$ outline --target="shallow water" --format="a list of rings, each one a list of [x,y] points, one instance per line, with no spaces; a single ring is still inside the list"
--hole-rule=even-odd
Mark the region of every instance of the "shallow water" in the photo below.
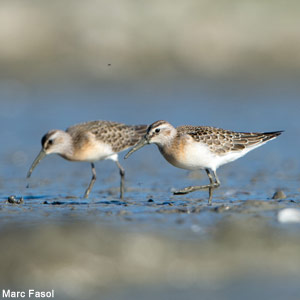
[[[6,253],[0,260],[2,266],[0,279],[4,287],[56,289],[56,299],[93,299],[100,293],[102,299],[165,298],[169,299],[195,298],[200,294],[207,299],[266,299],[298,299],[300,274],[299,255],[300,242],[297,224],[280,224],[277,220],[278,210],[288,207],[300,208],[299,188],[300,172],[299,158],[299,132],[300,91],[296,84],[277,82],[254,84],[239,82],[190,82],[169,83],[130,83],[114,86],[105,85],[100,87],[79,85],[31,87],[13,82],[4,82],[0,93],[1,115],[0,179],[1,253]],[[118,200],[119,172],[112,161],[96,162],[97,180],[89,199],[81,199],[91,177],[89,163],[72,163],[54,155],[45,158],[35,170],[30,181],[30,188],[26,189],[26,174],[33,160],[40,150],[40,138],[50,129],[63,129],[75,123],[96,119],[111,120],[134,124],[143,123],[149,124],[162,118],[177,126],[183,124],[215,126],[240,131],[263,131],[286,130],[281,136],[237,161],[222,167],[218,171],[222,186],[214,192],[213,206],[207,206],[207,191],[196,192],[189,195],[173,196],[171,191],[188,185],[204,183],[207,179],[205,174],[177,169],[165,162],[154,145],[145,147],[124,161],[125,152],[120,154],[120,162],[126,170],[126,192],[124,201]],[[24,204],[14,205],[6,203],[9,194],[24,198]],[[277,189],[284,190],[286,199],[271,199]]]

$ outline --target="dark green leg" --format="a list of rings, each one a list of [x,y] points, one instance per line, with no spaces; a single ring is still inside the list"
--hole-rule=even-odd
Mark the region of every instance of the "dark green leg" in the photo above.
[[[124,187],[125,171],[123,167],[122,167],[118,161],[116,161],[116,163],[119,169],[120,173],[121,180],[120,181],[120,199],[123,199],[124,193]]]
[[[209,191],[209,195],[208,204],[211,205],[212,201],[213,189],[214,189],[220,186],[220,182],[215,171],[213,171],[213,174],[215,178],[215,182],[213,179],[213,177],[209,169],[205,169],[207,174],[209,178],[210,184],[201,186],[190,186],[185,188],[181,190],[176,191],[175,190],[174,195],[188,194],[188,193],[204,189],[208,189]]]
[[[91,163],[92,173],[93,175],[89,185],[85,192],[84,197],[84,198],[88,198],[89,195],[91,190],[92,189],[94,184],[96,180],[96,172],[95,168],[94,163]]]

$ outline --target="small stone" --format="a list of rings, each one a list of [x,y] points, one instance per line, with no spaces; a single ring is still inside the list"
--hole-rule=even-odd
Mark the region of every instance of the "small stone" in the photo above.
[[[15,195],[12,195],[8,197],[7,202],[7,203],[16,204],[23,204],[24,202],[23,196],[22,198],[21,196],[18,200]]]
[[[285,199],[286,197],[285,193],[282,191],[284,190],[278,189],[274,194],[272,198],[273,199]]]
[[[151,198],[149,199],[148,200],[149,203],[153,203],[155,201]]]
[[[10,203],[14,204],[16,200],[16,196],[12,195],[8,197],[7,202]]]
[[[278,221],[282,223],[300,223],[300,209],[290,208],[287,208],[280,210],[277,217]]]

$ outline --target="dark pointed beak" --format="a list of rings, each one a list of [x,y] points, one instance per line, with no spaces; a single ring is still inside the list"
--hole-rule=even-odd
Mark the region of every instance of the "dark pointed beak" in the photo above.
[[[32,173],[35,168],[46,155],[45,151],[43,150],[45,149],[42,149],[32,164],[30,169],[27,174],[27,178],[31,178],[30,177]]]
[[[143,137],[140,141],[140,142],[135,145],[124,157],[124,159],[126,159],[133,153],[141,148],[147,144],[149,144],[148,139],[147,141],[146,137]]]

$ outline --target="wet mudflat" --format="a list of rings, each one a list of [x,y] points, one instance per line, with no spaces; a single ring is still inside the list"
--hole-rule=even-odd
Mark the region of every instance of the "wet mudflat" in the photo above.
[[[271,297],[277,299],[297,299],[299,290],[300,267],[299,256],[300,247],[299,224],[283,224],[278,221],[278,212],[287,207],[300,209],[300,199],[272,200],[253,200],[217,201],[209,208],[205,201],[164,199],[165,201],[157,200],[127,201],[111,200],[84,200],[59,197],[59,199],[25,199],[26,204],[21,205],[1,204],[2,228],[0,233],[1,243],[1,283],[12,288],[25,289],[33,287],[41,289],[55,288],[57,299],[93,299],[101,295],[100,299],[129,299],[142,297],[148,299],[170,297],[177,299],[198,297],[199,293],[209,299],[238,299],[244,294],[246,299]]]
[[[150,95],[145,91],[134,92],[125,91],[93,90],[86,101],[86,91],[36,91],[35,97],[21,90],[13,101],[3,102],[1,126],[9,129],[1,132],[1,138],[7,142],[1,147],[0,200],[0,267],[0,281],[2,286],[19,290],[31,288],[55,291],[55,299],[196,299],[201,295],[201,299],[299,299],[300,261],[300,223],[281,223],[277,215],[286,208],[300,209],[299,127],[298,114],[300,110],[296,89],[287,93],[278,93],[278,86],[268,89],[245,90],[233,92],[204,87],[181,90],[161,90]],[[214,192],[213,206],[207,206],[207,190],[181,196],[172,196],[172,190],[191,185],[207,182],[205,174],[176,169],[165,162],[154,146],[146,147],[125,161],[119,158],[126,171],[126,193],[123,201],[118,198],[119,174],[114,164],[108,161],[96,163],[97,180],[89,199],[81,198],[91,177],[90,164],[68,162],[57,156],[48,156],[37,168],[32,176],[28,190],[25,176],[32,161],[40,149],[40,138],[48,129],[61,128],[86,120],[105,119],[131,123],[149,123],[163,118],[174,124],[212,125],[229,129],[245,131],[268,131],[285,129],[285,133],[277,139],[250,153],[244,158],[221,168],[218,173],[222,186]],[[247,98],[244,102],[237,100],[243,96]],[[10,195],[16,196],[8,201]]]

